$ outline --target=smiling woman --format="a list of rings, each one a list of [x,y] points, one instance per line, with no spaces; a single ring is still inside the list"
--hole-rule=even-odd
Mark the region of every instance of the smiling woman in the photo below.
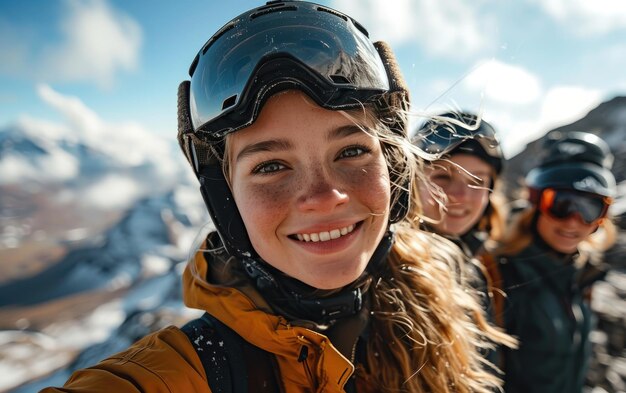
[[[496,254],[503,288],[507,295],[503,318],[503,324],[508,332],[520,338],[520,348],[516,351],[504,350],[505,388],[507,392],[582,392],[591,350],[590,333],[594,326],[594,317],[590,308],[591,286],[606,275],[606,268],[602,263],[602,253],[615,242],[615,229],[607,216],[609,207],[616,192],[615,178],[611,172],[613,157],[607,144],[595,135],[584,132],[561,133],[556,131],[547,138],[540,164],[528,173],[526,178],[531,203],[520,215]]]
[[[387,229],[390,194],[388,169],[378,139],[364,132],[342,113],[321,108],[301,92],[289,91],[270,98],[253,125],[228,137],[227,146],[232,158],[230,182],[234,198],[245,225],[253,247],[264,261],[290,276],[319,289],[335,289],[350,284],[360,276]],[[366,127],[366,117],[361,115],[362,127]]]
[[[377,392],[491,392],[500,381],[486,370],[480,351],[508,337],[486,323],[475,293],[458,273],[462,256],[449,243],[433,238],[419,228],[418,194],[415,179],[424,176],[417,155],[406,134],[408,94],[391,51],[385,43],[371,43],[366,30],[349,16],[319,5],[302,1],[273,1],[234,18],[207,41],[190,67],[191,81],[182,82],[179,89],[179,142],[201,184],[201,190],[216,229],[190,259],[183,277],[185,304],[206,311],[205,316],[181,328],[169,327],[139,341],[130,348],[72,376],[61,391],[200,391]]]

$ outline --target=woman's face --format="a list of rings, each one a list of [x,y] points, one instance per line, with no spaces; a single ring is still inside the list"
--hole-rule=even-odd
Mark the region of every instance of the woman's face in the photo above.
[[[548,215],[540,213],[537,222],[537,231],[541,237],[552,249],[565,254],[570,254],[576,252],[579,244],[595,231],[598,227],[597,223],[588,224],[584,223],[578,214],[574,214],[564,219],[557,219],[553,218]]]
[[[466,154],[455,154],[447,160],[436,161],[426,167],[425,174],[430,183],[437,185],[447,196],[447,201],[445,205],[445,209],[441,212],[439,203],[435,200],[429,191],[430,184],[422,182],[420,186],[420,196],[424,212],[426,216],[436,221],[434,228],[438,233],[449,235],[462,235],[468,232],[482,218],[489,201],[490,186],[493,170],[490,165],[475,156]]]
[[[388,170],[378,139],[365,133],[342,113],[321,108],[299,91],[290,91],[269,98],[257,119],[251,126],[230,135],[227,143],[231,170],[230,177],[233,195],[254,249],[265,261],[288,275],[316,288],[333,289],[342,287],[356,280],[363,272],[387,228],[390,199],[390,184]],[[367,125],[363,115],[362,125]]]

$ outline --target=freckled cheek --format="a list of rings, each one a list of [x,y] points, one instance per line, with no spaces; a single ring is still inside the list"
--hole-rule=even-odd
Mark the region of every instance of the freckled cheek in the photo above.
[[[475,190],[471,190],[470,196],[470,200],[477,206],[486,206],[489,200],[489,193],[487,190],[481,189],[480,190],[474,189]]]
[[[233,185],[233,193],[236,203],[250,236],[254,237],[254,229],[259,228],[266,228],[279,225],[277,223],[281,221],[289,204],[289,198],[293,193],[289,191],[289,187],[285,185],[244,184],[246,185]],[[271,232],[275,232],[275,227]]]
[[[345,188],[350,191],[359,199],[373,210],[379,212],[389,208],[390,200],[390,182],[388,172],[386,166],[372,166],[349,171],[343,173]]]

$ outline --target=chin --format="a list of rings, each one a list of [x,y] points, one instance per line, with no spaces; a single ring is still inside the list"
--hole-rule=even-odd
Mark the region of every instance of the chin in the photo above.
[[[339,289],[344,287],[352,283],[358,279],[361,275],[365,269],[364,267],[359,273],[355,272],[352,274],[338,275],[336,269],[328,274],[320,274],[316,275],[315,279],[309,282],[303,281],[313,287],[319,289],[326,290],[330,290]]]

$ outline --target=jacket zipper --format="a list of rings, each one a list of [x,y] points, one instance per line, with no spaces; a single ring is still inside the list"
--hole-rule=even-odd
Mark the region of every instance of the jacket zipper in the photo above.
[[[316,379],[311,370],[309,366],[308,357],[308,347],[305,345],[303,345],[297,360],[298,362],[303,364],[304,370],[311,385],[316,392],[317,390],[317,384]]]

